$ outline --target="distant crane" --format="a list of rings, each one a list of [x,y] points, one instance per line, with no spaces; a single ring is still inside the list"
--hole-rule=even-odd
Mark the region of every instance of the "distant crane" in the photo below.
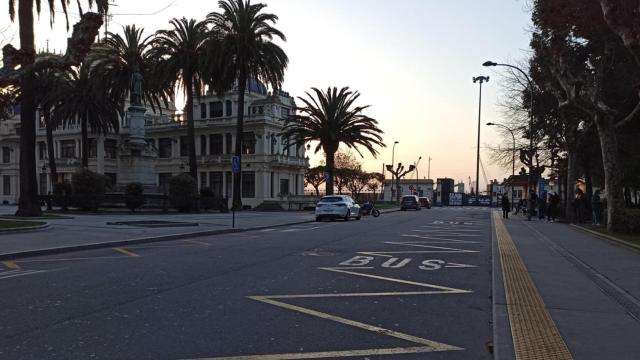
[[[483,178],[485,182],[485,184],[489,184],[489,182],[488,178],[486,174],[485,168],[481,159],[480,158],[480,163],[483,176]]]

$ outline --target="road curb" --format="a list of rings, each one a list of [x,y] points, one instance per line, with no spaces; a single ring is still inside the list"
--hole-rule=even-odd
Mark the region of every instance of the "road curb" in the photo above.
[[[142,244],[179,240],[205,236],[209,236],[262,230],[267,229],[315,222],[315,220],[306,220],[304,221],[299,221],[266,226],[262,226],[247,228],[226,229],[218,230],[210,230],[186,233],[131,239],[106,242],[83,244],[31,250],[9,253],[0,254],[0,261],[22,258],[46,255],[66,253],[106,248],[119,247]]]
[[[631,249],[635,251],[640,251],[640,246],[624,240],[615,237],[610,235],[604,234],[591,230],[579,225],[573,224],[568,224],[575,229],[605,240]]]
[[[25,227],[10,229],[0,229],[0,235],[8,233],[12,233],[31,232],[45,229],[51,226],[50,225],[49,223],[45,222],[44,224],[35,226]],[[17,221],[19,220],[14,220]]]

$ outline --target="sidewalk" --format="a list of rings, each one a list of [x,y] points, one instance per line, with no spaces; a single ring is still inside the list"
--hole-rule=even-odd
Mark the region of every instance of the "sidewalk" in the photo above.
[[[638,359],[640,348],[638,337],[640,333],[640,253],[597,238],[566,225],[535,220],[530,222],[515,217],[508,220],[502,220],[518,251],[534,284],[561,336],[574,359]],[[499,358],[511,358],[503,337],[497,341]],[[494,286],[502,288],[496,294],[504,294],[501,274],[497,274]],[[497,308],[504,308],[506,303],[504,296],[498,296],[495,300]]]
[[[70,214],[68,218],[54,218],[42,219],[50,224],[46,229],[39,231],[0,234],[0,258],[6,258],[9,254],[55,248],[79,246],[100,243],[192,233],[227,231],[232,230],[232,214],[211,213],[189,214],[179,214],[172,213],[156,215],[113,215],[109,214],[91,215],[82,215]],[[261,212],[247,211],[235,213],[235,229],[247,229],[286,225],[314,221],[313,212]],[[191,223],[198,226],[159,227],[157,228],[107,224],[124,221],[165,221]],[[10,215],[16,210],[11,207],[0,207],[0,215]]]

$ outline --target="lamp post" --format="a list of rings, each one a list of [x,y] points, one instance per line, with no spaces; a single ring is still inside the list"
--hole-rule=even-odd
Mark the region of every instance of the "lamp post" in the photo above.
[[[428,159],[428,174],[427,178],[430,179],[431,179],[430,174],[430,166],[432,158],[430,156]]]
[[[479,76],[477,77],[473,77],[473,83],[479,82],[479,99],[478,122],[477,145],[476,184],[476,205],[479,204],[479,178],[480,156],[480,141],[481,119],[481,115],[482,93],[482,84],[485,82],[489,82],[489,76]]]
[[[399,145],[399,141],[394,141],[394,143],[392,149],[392,159],[391,166],[392,172],[391,170],[392,175],[391,184],[391,199],[393,200],[394,179],[394,175],[393,171],[394,165],[395,147],[398,143]]]
[[[415,163],[414,163],[416,174],[416,191],[418,194],[419,197],[419,184],[418,167],[419,163],[422,158],[421,155]]]
[[[511,135],[513,140],[512,155],[512,181],[514,180],[515,172],[515,161],[516,145],[515,136],[513,130],[505,125],[496,123],[489,122],[485,125],[490,126],[498,126],[504,128],[509,131]],[[514,205],[513,184],[511,187],[511,204],[513,210]]]
[[[529,135],[530,139],[529,148],[530,164],[529,169],[528,182],[527,191],[532,184],[533,162],[533,106],[534,98],[533,89],[533,83],[529,77],[523,70],[516,66],[508,64],[502,64],[490,61],[483,62],[483,66],[487,67],[500,66],[508,67],[516,70],[520,72],[526,79],[528,83],[530,92],[530,112]],[[531,210],[528,213],[528,220],[531,220]],[[533,187],[532,191],[536,191],[535,187]],[[530,207],[531,209],[531,201],[529,201]],[[527,198],[530,198],[528,194],[527,193]]]

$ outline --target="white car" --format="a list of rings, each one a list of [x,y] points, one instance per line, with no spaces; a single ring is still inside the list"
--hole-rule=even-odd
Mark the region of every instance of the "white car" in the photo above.
[[[317,204],[315,209],[316,221],[320,221],[324,218],[328,218],[333,221],[338,217],[347,221],[351,218],[361,219],[360,207],[350,196],[342,195],[332,195],[323,197]]]

